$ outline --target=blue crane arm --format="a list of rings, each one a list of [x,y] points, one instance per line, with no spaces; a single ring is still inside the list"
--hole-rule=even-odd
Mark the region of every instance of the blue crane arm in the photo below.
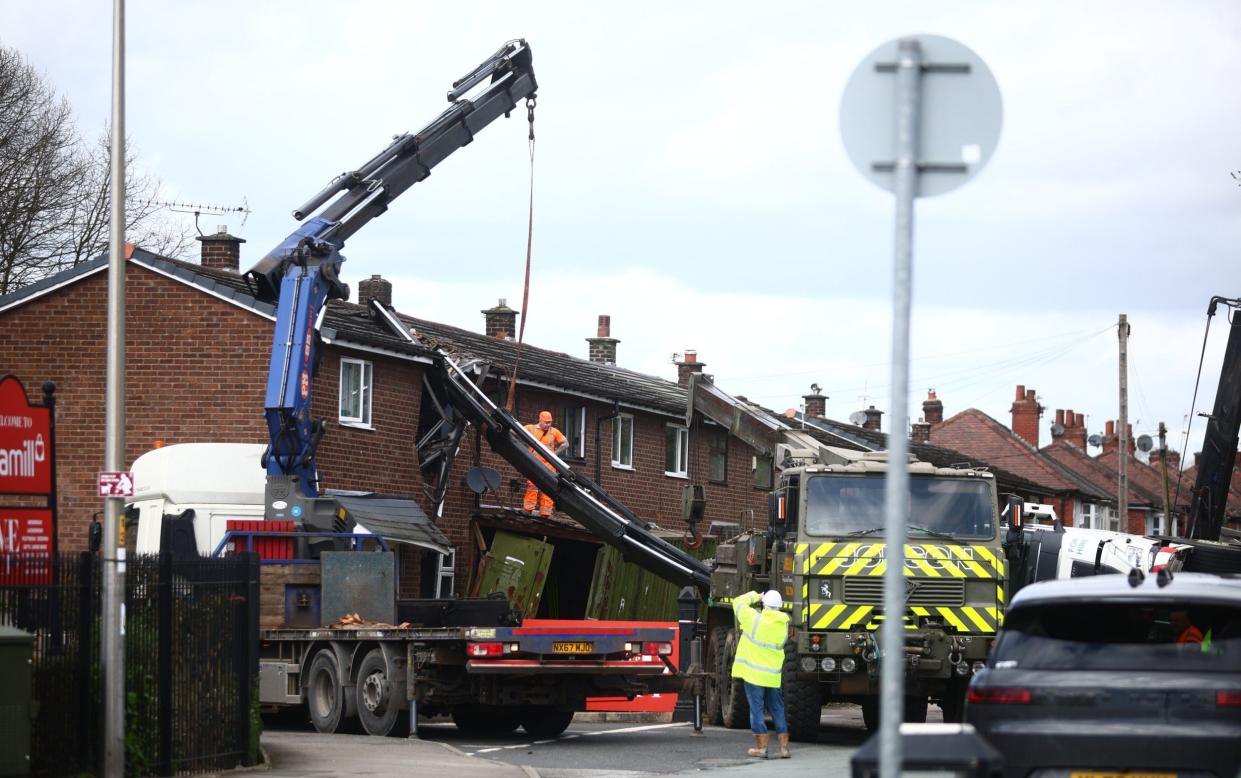
[[[537,89],[529,46],[523,39],[509,42],[469,74],[455,82],[447,96],[450,106],[419,132],[399,135],[383,150],[357,169],[335,177],[326,187],[292,213],[303,224],[244,274],[257,298],[277,305],[265,404],[270,443],[264,462],[270,476],[296,476],[303,494],[314,498],[318,493],[315,453],[323,428],[322,420],[311,420],[310,405],[320,352],[318,321],[329,299],[347,299],[350,290],[338,277],[345,241],[370,221],[383,213],[394,198],[430,175],[432,168],[458,149],[470,143],[476,133],[526,100],[533,100]],[[489,78],[491,82],[467,98],[465,94]]]

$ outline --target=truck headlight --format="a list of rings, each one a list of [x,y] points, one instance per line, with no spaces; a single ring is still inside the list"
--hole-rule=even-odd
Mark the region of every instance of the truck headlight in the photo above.
[[[815,658],[806,656],[801,658],[800,663],[800,667],[803,672],[813,672],[815,669],[817,664]]]
[[[830,672],[835,671],[837,664],[836,660],[832,657],[824,657],[821,661],[821,669],[825,672]]]
[[[847,673],[851,673],[855,671],[857,666],[856,660],[852,657],[845,657],[840,662],[840,667],[843,672]]]

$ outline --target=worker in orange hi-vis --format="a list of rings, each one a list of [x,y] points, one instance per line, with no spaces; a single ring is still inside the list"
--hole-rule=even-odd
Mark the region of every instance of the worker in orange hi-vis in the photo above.
[[[538,424],[525,424],[525,429],[538,440],[543,448],[558,455],[570,446],[564,434],[552,425],[553,417],[549,411],[540,411]],[[553,501],[549,496],[538,491],[533,482],[527,481],[527,488],[523,502],[523,509],[533,514],[537,510],[542,517],[550,516],[553,506]],[[541,457],[539,458],[552,469],[550,463]],[[539,453],[532,447],[531,452]]]

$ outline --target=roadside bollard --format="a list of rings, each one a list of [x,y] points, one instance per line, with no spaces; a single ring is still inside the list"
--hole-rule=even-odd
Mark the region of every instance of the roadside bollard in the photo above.
[[[694,702],[693,735],[702,736],[702,680],[697,678],[693,683],[694,695]],[[690,669],[696,673],[701,673],[702,667],[702,655],[703,643],[701,638],[695,636],[690,645]]]
[[[699,605],[698,594],[694,588],[687,586],[682,589],[678,596],[678,621],[679,663],[678,670],[682,675],[695,670],[692,659],[692,644],[697,633]],[[673,722],[697,721],[695,708],[699,706],[697,694],[692,697],[684,685],[679,693],[673,713]]]

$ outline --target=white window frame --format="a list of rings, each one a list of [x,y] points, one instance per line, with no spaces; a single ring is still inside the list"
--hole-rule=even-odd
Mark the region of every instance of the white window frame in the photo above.
[[[577,434],[577,444],[575,447],[572,440],[569,441],[570,445],[569,449],[565,453],[566,458],[581,459],[585,459],[586,425],[586,410],[585,406],[566,406],[566,416],[569,411],[576,411],[578,436]]]
[[[1088,502],[1083,500],[1078,503],[1079,508],[1075,522],[1076,526],[1089,529],[1101,529],[1102,515],[1099,504]]]
[[[689,434],[689,429],[683,425],[667,424],[665,438],[665,467],[667,463],[667,430],[675,430],[676,440],[676,450],[674,458],[674,470],[665,470],[665,476],[681,478],[688,478]]]
[[[435,589],[435,599],[444,598],[453,596],[455,589],[455,548],[446,555],[437,555],[437,565]]]
[[[1146,534],[1151,535],[1167,535],[1172,534],[1167,531],[1166,515],[1161,511],[1149,510],[1146,514],[1145,524]]]
[[[372,430],[373,400],[373,365],[370,361],[346,357],[342,357],[340,361],[338,406],[339,420],[342,425]],[[348,367],[356,367],[359,372],[358,416],[350,416],[345,414],[346,392],[345,372]]]
[[[613,427],[612,468],[633,470],[634,427],[634,415],[625,413],[620,413],[612,421]],[[623,448],[622,442],[626,436],[628,440],[628,461],[624,461]]]

